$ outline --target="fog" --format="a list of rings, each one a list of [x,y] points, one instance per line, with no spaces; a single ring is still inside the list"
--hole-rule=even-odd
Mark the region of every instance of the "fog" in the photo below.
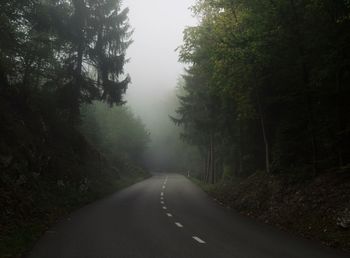
[[[125,72],[130,74],[132,82],[129,87],[125,98],[134,113],[141,118],[150,132],[151,137],[150,152],[147,158],[157,160],[161,163],[166,163],[166,160],[172,159],[173,150],[169,150],[169,142],[177,140],[179,134],[174,134],[171,122],[168,116],[174,107],[174,94],[174,90],[178,80],[183,71],[183,65],[178,62],[178,53],[174,50],[182,44],[183,31],[186,26],[191,26],[196,23],[196,19],[192,17],[189,7],[193,5],[196,0],[152,0],[148,1],[134,0],[128,0],[123,2],[123,7],[129,7],[130,11],[129,16],[130,24],[134,30],[133,39],[133,43],[129,48],[127,53],[130,60],[125,67]],[[167,144],[168,149],[164,149]]]

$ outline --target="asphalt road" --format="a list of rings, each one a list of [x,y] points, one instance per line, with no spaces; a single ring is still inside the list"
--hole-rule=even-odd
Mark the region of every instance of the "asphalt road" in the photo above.
[[[69,217],[48,231],[36,245],[29,256],[31,258],[142,258],[192,258],[218,258],[222,257],[239,258],[324,258],[350,257],[323,247],[313,242],[299,239],[268,226],[263,225],[221,207],[195,185],[184,176],[176,174],[158,174],[142,182],[136,184],[104,199],[89,205],[75,212]]]

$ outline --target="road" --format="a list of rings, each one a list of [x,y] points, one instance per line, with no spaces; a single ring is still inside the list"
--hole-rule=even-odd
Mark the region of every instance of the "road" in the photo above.
[[[269,226],[261,224],[221,207],[199,188],[184,176],[176,174],[157,174],[142,182],[138,183],[104,199],[89,205],[75,212],[48,231],[36,245],[29,256],[31,258],[145,258],[218,258],[222,257],[239,258],[326,258],[349,257],[309,241],[298,239]]]

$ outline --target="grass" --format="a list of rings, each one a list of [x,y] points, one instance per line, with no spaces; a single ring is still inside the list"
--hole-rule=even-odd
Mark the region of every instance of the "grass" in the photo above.
[[[30,250],[46,230],[54,224],[61,218],[67,215],[73,211],[87,204],[95,201],[108,195],[121,190],[133,184],[143,180],[148,177],[139,175],[134,177],[124,178],[112,181],[108,186],[101,185],[97,191],[96,190],[78,197],[69,192],[65,195],[56,196],[57,203],[53,201],[47,211],[38,213],[36,218],[26,218],[25,220],[17,221],[11,221],[3,227],[0,226],[0,258],[15,258],[23,257],[23,255]]]

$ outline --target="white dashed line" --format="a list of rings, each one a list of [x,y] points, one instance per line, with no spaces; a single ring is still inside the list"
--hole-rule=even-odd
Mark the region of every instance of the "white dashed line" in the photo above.
[[[164,200],[164,197],[162,196],[161,195],[160,200]]]
[[[159,202],[162,204],[164,204],[164,201]]]
[[[203,244],[207,243],[206,242],[199,238],[195,236],[191,237],[199,243]]]
[[[165,185],[163,185],[162,188],[165,189]]]
[[[165,193],[161,192],[161,196],[165,195],[163,194]]]
[[[181,228],[184,226],[178,222],[175,222],[175,225]]]
[[[167,213],[165,214],[169,217],[172,217],[172,214],[171,213]]]
[[[168,208],[165,206],[161,207],[165,210]]]

